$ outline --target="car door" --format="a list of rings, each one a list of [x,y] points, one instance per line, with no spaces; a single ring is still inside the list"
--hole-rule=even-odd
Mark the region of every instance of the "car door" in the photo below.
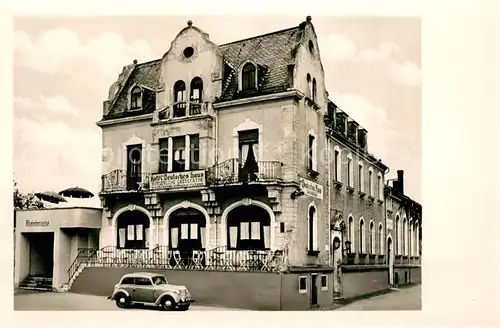
[[[136,277],[135,282],[133,293],[133,302],[155,303],[154,287],[150,278],[148,277]]]
[[[123,279],[120,284],[120,288],[128,292],[130,296],[132,296],[135,285],[134,277],[127,277]]]

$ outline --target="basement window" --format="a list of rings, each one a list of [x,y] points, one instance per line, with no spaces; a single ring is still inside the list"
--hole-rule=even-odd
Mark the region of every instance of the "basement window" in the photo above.
[[[305,276],[300,276],[299,279],[299,293],[302,294],[306,294],[307,292],[307,277]]]
[[[326,275],[322,275],[321,278],[321,290],[324,291],[328,291],[328,276]]]

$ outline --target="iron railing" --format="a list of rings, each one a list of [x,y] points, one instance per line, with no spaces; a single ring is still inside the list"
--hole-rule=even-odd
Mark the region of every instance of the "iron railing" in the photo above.
[[[75,259],[68,269],[68,272],[69,280],[71,280],[80,267],[82,263],[85,263],[89,261],[91,257],[95,255],[97,251],[96,249],[90,248],[79,248],[78,251],[77,255]]]
[[[102,191],[108,192],[117,191],[138,190],[142,188],[147,188],[149,184],[150,173],[140,173],[134,176],[130,176],[126,170],[117,169],[109,173],[102,176]]]
[[[257,167],[250,169],[241,164],[237,158],[233,158],[225,161],[209,169],[209,180],[211,184],[220,184],[237,183],[258,181],[261,182],[282,181],[282,163],[277,161],[257,161]]]
[[[255,271],[278,272],[287,270],[288,256],[287,248],[280,250],[241,250],[229,249],[225,246],[220,246],[211,250],[200,250],[182,251],[174,249],[170,249],[165,246],[158,246],[153,249],[120,249],[113,246],[107,246],[95,251],[83,260],[77,265],[72,265],[75,269],[69,268],[73,274],[78,270],[78,267],[84,263],[90,266],[121,267],[152,268],[172,269],[197,270],[234,271]]]

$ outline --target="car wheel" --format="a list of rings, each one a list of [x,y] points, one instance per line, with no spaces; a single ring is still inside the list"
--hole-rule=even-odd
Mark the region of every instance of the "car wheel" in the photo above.
[[[161,304],[161,308],[164,310],[169,311],[175,308],[176,304],[174,299],[173,298],[169,296],[166,296],[162,299]]]
[[[120,308],[125,308],[129,306],[130,302],[129,298],[124,294],[117,294],[115,298],[116,305]]]

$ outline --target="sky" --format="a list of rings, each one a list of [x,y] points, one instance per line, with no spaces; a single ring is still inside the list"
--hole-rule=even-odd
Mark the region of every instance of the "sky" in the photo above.
[[[27,17],[14,19],[14,174],[20,190],[26,192],[49,190],[57,191],[72,186],[79,186],[97,193],[100,187],[102,142],[100,129],[95,124],[102,116],[102,103],[107,97],[110,85],[116,80],[123,67],[132,63],[134,59],[143,62],[160,58],[170,47],[170,43],[180,30],[186,26],[188,20],[208,34],[213,42],[220,44],[296,26],[305,20],[305,16],[254,16],[233,15],[229,16],[95,17]],[[312,21],[317,35],[329,98],[368,131],[368,149],[392,169],[385,179],[395,178],[397,169],[405,170],[405,193],[417,201],[421,199],[421,56],[420,19],[407,17],[390,18],[382,17],[313,16]]]

